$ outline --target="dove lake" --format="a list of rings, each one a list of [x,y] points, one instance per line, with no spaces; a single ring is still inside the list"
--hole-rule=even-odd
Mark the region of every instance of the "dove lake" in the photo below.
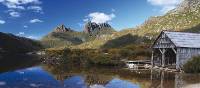
[[[6,66],[1,63],[5,61],[1,61],[0,72],[0,88],[199,88],[200,84],[200,74],[191,74],[166,72],[157,70],[134,70],[124,69],[96,67],[85,68],[67,67],[63,67],[48,65],[46,65],[38,63],[31,63],[27,61],[23,62],[25,64],[18,66],[14,64]],[[14,58],[28,59],[33,58],[37,58],[35,57],[20,57],[22,56],[17,57],[15,56]]]

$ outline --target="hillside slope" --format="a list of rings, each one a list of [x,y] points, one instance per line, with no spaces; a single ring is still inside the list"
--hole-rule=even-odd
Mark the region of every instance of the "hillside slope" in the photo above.
[[[69,47],[73,45],[77,45],[83,43],[84,41],[88,41],[85,39],[89,39],[86,37],[90,37],[86,34],[81,32],[62,32],[58,33],[54,32],[52,32],[47,35],[48,36],[43,37],[42,42],[46,47],[59,47],[64,46]]]
[[[24,53],[34,51],[36,51],[42,48],[42,46],[39,41],[28,39],[29,38],[20,37],[10,34],[8,34],[0,32],[0,53],[7,53],[5,52],[14,53]]]
[[[200,28],[199,30],[198,25],[200,25],[200,1],[198,0],[184,0],[178,7],[170,11],[169,12],[162,16],[152,17],[146,21],[140,26],[136,28],[136,33],[141,36],[146,36],[153,37],[153,36],[158,34],[159,33],[163,30],[180,31],[196,32],[200,32]]]

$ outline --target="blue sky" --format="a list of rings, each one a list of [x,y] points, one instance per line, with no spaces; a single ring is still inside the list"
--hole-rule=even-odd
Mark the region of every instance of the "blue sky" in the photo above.
[[[23,36],[31,38],[38,39],[50,32],[58,25],[63,24],[77,31],[83,31],[83,25],[86,21],[90,20],[98,23],[107,22],[111,24],[113,28],[119,31],[126,28],[132,28],[142,23],[151,16],[161,15],[174,8],[182,1],[180,0],[0,0],[0,32],[12,33],[16,35]]]

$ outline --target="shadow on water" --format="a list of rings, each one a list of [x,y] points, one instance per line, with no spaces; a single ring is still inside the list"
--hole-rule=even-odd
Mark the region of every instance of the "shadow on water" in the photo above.
[[[13,70],[25,68],[33,66],[39,64],[37,63],[41,63],[40,62],[39,56],[34,55],[18,54],[0,54],[0,73],[8,71],[12,71]]]

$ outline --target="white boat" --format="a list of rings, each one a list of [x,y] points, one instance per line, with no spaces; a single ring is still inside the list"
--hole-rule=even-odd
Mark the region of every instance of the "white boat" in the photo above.
[[[138,67],[135,62],[136,61],[127,61],[126,64],[128,68],[133,69],[138,69]]]
[[[137,61],[126,61],[126,64],[129,69],[133,69],[144,68],[149,68],[150,64],[149,66],[149,61],[139,60]]]

